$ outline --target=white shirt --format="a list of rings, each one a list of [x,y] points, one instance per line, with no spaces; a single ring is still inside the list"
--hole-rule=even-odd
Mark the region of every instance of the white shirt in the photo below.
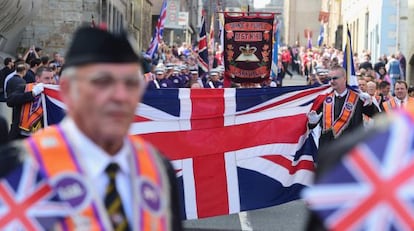
[[[111,156],[98,146],[81,132],[71,118],[66,117],[61,123],[62,128],[69,139],[76,156],[79,160],[84,171],[89,178],[92,185],[92,189],[95,189],[95,193],[104,200],[106,188],[109,182],[109,178],[105,172],[106,167],[113,162],[117,163],[121,167],[116,176],[116,186],[121,198],[124,209],[128,220],[131,225],[133,214],[133,203],[130,174],[131,170],[130,168],[128,156],[132,154],[132,148],[127,139],[124,139],[124,144],[120,151],[113,156]]]
[[[18,72],[14,71],[8,75],[7,76],[4,81],[4,95],[6,99],[7,97],[7,93],[6,88],[7,90],[7,84],[10,79]]]
[[[381,109],[378,101],[375,96],[371,96],[372,101],[375,106],[376,106],[379,111],[380,113],[381,111]]]
[[[340,94],[336,91],[334,91],[335,96],[338,97],[343,97],[348,93],[348,89],[344,89],[346,90]]]
[[[396,97],[395,96],[395,100],[399,108],[400,107],[405,107],[408,100],[408,97],[406,97],[402,100],[401,100]]]

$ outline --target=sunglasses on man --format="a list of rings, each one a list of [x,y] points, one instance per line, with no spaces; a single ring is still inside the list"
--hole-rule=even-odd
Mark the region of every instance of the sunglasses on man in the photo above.
[[[329,80],[336,80],[342,77],[340,76],[331,76],[333,77],[328,77]]]

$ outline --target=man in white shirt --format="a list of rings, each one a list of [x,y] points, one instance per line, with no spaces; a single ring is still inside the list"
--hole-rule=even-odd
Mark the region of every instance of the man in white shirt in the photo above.
[[[402,80],[397,80],[394,86],[394,90],[395,96],[390,98],[388,101],[382,103],[382,107],[383,111],[388,112],[390,112],[395,109],[412,107],[414,106],[414,99],[408,96],[408,86],[406,82]]]
[[[367,84],[367,93],[371,96],[373,104],[374,104],[380,112],[381,108],[380,110],[380,105],[381,97],[378,95],[377,90],[377,84],[375,82],[371,81],[370,80]]]
[[[346,133],[354,131],[354,129],[363,124],[363,113],[370,117],[371,117],[378,111],[372,103],[371,97],[366,92],[357,93],[347,87],[346,73],[344,68],[340,66],[333,66],[329,72],[328,75],[333,92],[332,92],[326,96],[322,104],[315,110],[311,110],[308,114],[308,127],[312,129],[319,125],[321,126],[322,130],[319,142],[319,148],[336,139]]]

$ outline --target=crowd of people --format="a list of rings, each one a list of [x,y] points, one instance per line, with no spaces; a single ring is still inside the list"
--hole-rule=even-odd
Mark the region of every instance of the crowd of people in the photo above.
[[[298,58],[300,58],[300,62],[287,62],[292,64],[292,68],[305,77],[310,85],[330,84],[333,90],[330,94],[321,96],[320,98],[322,102],[308,114],[309,128],[313,129],[320,124],[320,131],[319,148],[324,147],[344,134],[349,133],[354,131],[362,125],[370,128],[374,123],[373,116],[380,112],[389,113],[397,109],[404,108],[414,108],[414,88],[409,86],[405,80],[406,76],[405,67],[405,58],[401,53],[389,55],[389,57],[383,56],[379,58],[378,62],[372,64],[369,52],[364,52],[360,59],[356,53],[353,58],[354,68],[358,86],[352,87],[350,85],[346,71],[343,67],[343,52],[331,48],[329,49],[323,49],[319,52],[313,52],[309,50],[305,52],[299,52]],[[293,51],[290,47],[282,50],[282,54],[289,56]]]
[[[41,127],[42,119],[30,119],[30,124],[22,126],[21,118],[26,107],[31,107],[36,104],[43,89],[43,84],[59,84],[60,72],[66,60],[56,51],[50,58],[41,48],[32,46],[22,55],[17,55],[16,59],[10,57],[4,58],[4,67],[0,71],[0,96],[13,110],[12,125],[8,136],[10,140],[26,137]],[[214,50],[209,49],[209,72],[200,74],[198,67],[198,48],[184,42],[181,46],[175,45],[170,46],[161,42],[156,54],[151,58],[143,53],[143,68],[147,89],[172,88],[224,88],[224,63],[220,45],[216,44]],[[370,54],[367,50],[360,55],[354,53],[353,59],[360,90],[369,94],[379,111],[385,111],[399,103],[398,99],[404,100],[404,104],[409,100],[408,95],[414,95],[414,87],[409,87],[405,81],[406,77],[406,64],[405,57],[399,52],[388,56],[384,55],[379,58],[377,62],[372,63]],[[312,85],[328,84],[331,80],[328,76],[329,70],[335,66],[341,66],[343,62],[343,51],[328,47],[322,47],[315,49],[308,49],[295,45],[280,48],[278,53],[277,74],[260,84],[233,83],[231,87],[281,87],[286,76],[299,75],[306,79],[307,84]],[[7,131],[3,131],[1,137],[7,137]],[[400,84],[404,84],[404,90],[401,94]],[[22,83],[27,83],[27,87],[22,89]]]
[[[40,95],[44,89],[44,84],[59,84],[60,73],[64,60],[57,52],[53,54],[53,59],[50,59],[48,55],[44,55],[41,48],[37,48],[33,46],[26,50],[28,51],[23,55],[17,55],[17,58],[7,57],[4,60],[4,66],[0,71],[0,99],[8,105],[12,110],[12,119],[10,129],[8,129],[9,125],[0,127],[7,127],[0,131],[0,142],[3,143],[17,139],[26,138],[36,131],[43,127],[42,110],[40,102]],[[4,124],[5,121],[3,117],[0,122]]]
[[[25,105],[31,105],[39,99],[38,95],[42,92],[43,84],[59,84],[60,72],[66,60],[56,51],[51,58],[40,49],[32,45],[24,55],[17,55],[16,59],[9,57],[4,60],[4,68],[0,70],[0,98],[4,97],[4,101],[13,109],[13,120],[11,130],[14,135],[10,135],[11,139],[27,137],[30,132],[19,129],[21,114]],[[220,45],[216,42],[214,50],[209,49],[209,72],[200,74],[198,67],[198,48],[184,42],[181,46],[175,45],[170,46],[161,41],[156,54],[151,58],[144,53],[143,70],[148,89],[171,88],[224,88],[224,62]],[[376,63],[371,62],[371,55],[367,50],[360,55],[354,53],[353,59],[360,90],[367,93],[371,96],[374,103],[380,111],[385,111],[389,108],[395,106],[394,97],[402,98],[406,97],[399,88],[395,89],[396,85],[401,85],[403,80],[407,95],[414,94],[414,87],[409,87],[406,82],[406,61],[401,52],[387,56],[383,54]],[[328,72],[334,66],[341,66],[343,62],[343,51],[326,46],[315,49],[309,49],[296,45],[281,47],[278,53],[277,74],[268,79],[260,84],[233,83],[231,87],[281,87],[286,76],[298,75],[304,77],[308,85],[317,85],[329,83]],[[21,89],[16,85],[23,81],[30,84],[30,88]],[[31,130],[35,131],[39,124],[33,123]],[[45,80],[44,75],[48,76]]]

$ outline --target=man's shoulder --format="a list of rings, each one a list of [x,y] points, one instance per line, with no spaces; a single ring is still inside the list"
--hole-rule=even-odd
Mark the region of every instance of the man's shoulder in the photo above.
[[[13,75],[8,81],[8,86],[10,86],[14,84],[26,84],[26,82],[21,77],[16,74],[17,75]]]
[[[11,142],[1,145],[0,146],[0,178],[4,177],[10,172],[17,167],[22,164],[27,155],[27,154],[24,148],[22,140],[18,140],[18,141]]]

